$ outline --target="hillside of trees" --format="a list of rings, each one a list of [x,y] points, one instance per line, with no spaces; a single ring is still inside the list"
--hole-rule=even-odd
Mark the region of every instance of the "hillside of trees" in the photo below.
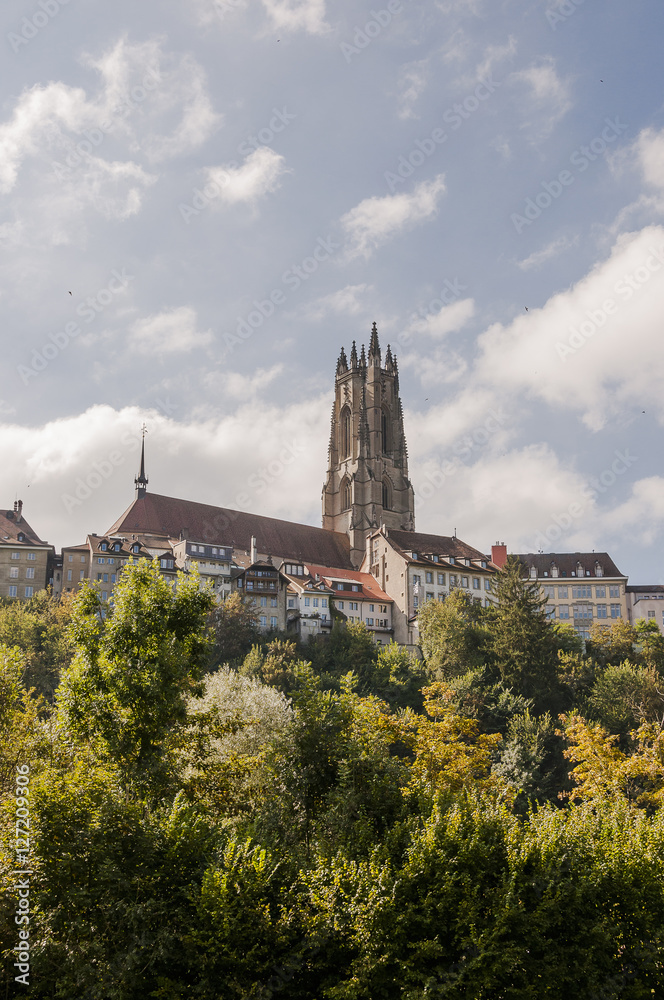
[[[253,610],[237,593],[219,606],[193,575],[172,588],[146,560],[125,570],[108,608],[91,587],[60,603],[43,593],[26,602],[0,602],[1,939],[5,996],[70,1000],[268,1000],[503,1000],[546,998],[638,999],[664,996],[664,639],[651,624],[595,626],[585,648],[572,628],[548,622],[539,592],[511,559],[496,583],[496,607],[482,609],[456,590],[444,603],[428,602],[419,614],[423,660],[394,644],[377,648],[364,625],[336,621],[329,641],[300,646],[287,636],[261,637]],[[20,946],[30,952],[29,982],[17,982],[17,869],[29,865],[29,921]],[[29,815],[30,854],[17,861],[16,820],[18,802]]]

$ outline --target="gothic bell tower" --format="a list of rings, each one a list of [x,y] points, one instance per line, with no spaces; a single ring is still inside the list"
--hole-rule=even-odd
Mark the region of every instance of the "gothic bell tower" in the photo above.
[[[389,528],[414,531],[414,492],[408,477],[407,447],[405,437],[396,358],[388,347],[382,368],[377,328],[374,322],[367,356],[363,345],[359,358],[353,341],[349,365],[343,347],[337,363],[327,477],[322,494],[323,528],[345,532],[350,536],[352,562],[359,567],[365,554],[365,540],[370,531],[384,524]]]

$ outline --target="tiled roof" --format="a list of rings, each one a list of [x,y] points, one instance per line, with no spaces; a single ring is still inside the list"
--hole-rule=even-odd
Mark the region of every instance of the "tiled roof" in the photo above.
[[[236,549],[250,550],[252,536],[256,537],[258,551],[272,556],[303,561],[314,560],[321,565],[351,568],[349,539],[346,534],[278,519],[190,501],[147,493],[144,497],[136,499],[119,519],[109,528],[108,533],[154,533],[177,539],[182,534],[210,544],[231,545]]]
[[[518,554],[517,558],[529,568],[535,566],[539,578],[545,575],[545,571],[550,578],[554,564],[558,569],[559,576],[576,576],[578,563],[582,568],[584,577],[589,574],[592,578],[596,576],[596,565],[598,564],[602,571],[602,575],[606,577],[624,577],[608,554],[604,552],[578,553],[558,553]]]
[[[425,555],[451,556],[456,559],[463,558],[480,561],[485,560],[489,561],[486,555],[458,538],[449,536],[441,536],[423,533],[389,529],[388,540],[404,553],[416,552],[418,556]]]
[[[4,544],[32,546],[47,546],[48,544],[39,538],[22,515],[18,515],[14,510],[0,510],[0,544]],[[24,541],[18,541],[18,534],[24,534]]]
[[[335,595],[341,597],[356,598],[364,594],[368,599],[379,601],[383,603],[393,603],[393,599],[382,590],[372,575],[358,571],[326,567],[318,565],[307,564],[307,568],[312,576],[318,575],[328,584],[339,582],[348,583],[343,591],[333,588]],[[361,592],[351,590],[352,584],[360,585]]]
[[[626,585],[626,592],[631,593],[637,596],[639,595],[654,594],[664,594],[664,585],[653,584],[651,585]]]

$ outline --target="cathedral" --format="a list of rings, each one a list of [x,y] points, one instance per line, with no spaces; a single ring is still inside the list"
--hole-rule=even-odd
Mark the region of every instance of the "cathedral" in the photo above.
[[[363,344],[358,358],[355,341],[352,346],[349,364],[343,347],[337,363],[329,449],[327,478],[322,491],[322,524],[324,529],[346,533],[350,541],[351,561],[358,567],[364,558],[368,534],[382,526],[414,532],[414,492],[408,476],[408,457],[399,387],[397,361],[388,345],[383,366],[376,324],[374,322],[367,355]]]

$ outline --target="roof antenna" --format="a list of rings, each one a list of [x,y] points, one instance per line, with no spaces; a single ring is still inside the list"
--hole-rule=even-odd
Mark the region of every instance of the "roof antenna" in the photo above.
[[[142,434],[140,472],[138,476],[135,480],[136,492],[136,499],[140,499],[145,497],[147,492],[148,479],[145,474],[145,465],[144,442],[147,431],[147,428],[144,422],[141,429]]]

